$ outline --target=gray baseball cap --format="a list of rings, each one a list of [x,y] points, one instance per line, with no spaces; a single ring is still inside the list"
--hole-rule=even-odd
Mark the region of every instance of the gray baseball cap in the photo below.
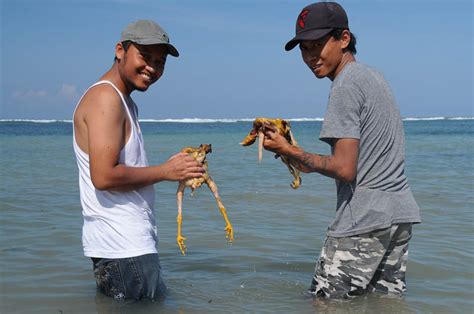
[[[145,45],[163,44],[167,46],[169,54],[175,57],[179,57],[179,53],[175,47],[169,43],[169,38],[167,34],[162,27],[155,22],[150,20],[138,20],[134,22],[129,24],[123,31],[121,35],[121,42],[126,41],[131,41],[138,44]]]

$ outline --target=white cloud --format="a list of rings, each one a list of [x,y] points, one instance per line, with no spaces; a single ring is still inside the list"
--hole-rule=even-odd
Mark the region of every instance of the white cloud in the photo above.
[[[19,91],[15,91],[11,94],[11,98],[14,103],[36,103],[40,101],[47,101],[53,103],[60,103],[73,101],[78,99],[79,95],[76,86],[64,83],[63,83],[60,89],[55,93],[50,93],[44,90],[33,90]]]
[[[33,90],[29,90],[25,91],[17,91],[13,92],[12,96],[13,100],[24,102],[24,101],[28,101],[32,99],[44,98],[48,97],[48,93],[46,91],[40,90],[37,91]]]
[[[78,94],[76,86],[67,84],[63,84],[56,96],[59,98],[65,99],[68,100],[73,100],[77,99],[77,98],[79,94]]]

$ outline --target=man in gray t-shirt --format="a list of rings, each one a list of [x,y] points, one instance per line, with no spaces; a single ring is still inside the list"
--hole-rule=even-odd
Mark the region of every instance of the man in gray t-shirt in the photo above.
[[[320,139],[330,144],[332,154],[328,156],[308,153],[299,148],[289,145],[283,137],[272,131],[270,125],[265,132],[264,148],[289,158],[304,172],[317,172],[336,179],[337,189],[337,204],[335,220],[329,226],[326,240],[317,263],[310,291],[313,295],[325,297],[348,297],[362,294],[368,291],[402,296],[406,289],[405,278],[408,249],[412,224],[420,222],[420,214],[404,173],[404,134],[402,121],[389,86],[381,74],[355,60],[355,36],[350,32],[346,13],[339,4],[332,2],[320,2],[305,7],[298,16],[296,27],[296,36],[286,44],[285,49],[290,50],[299,44],[303,60],[318,79],[328,77],[332,82],[328,105],[320,135]]]

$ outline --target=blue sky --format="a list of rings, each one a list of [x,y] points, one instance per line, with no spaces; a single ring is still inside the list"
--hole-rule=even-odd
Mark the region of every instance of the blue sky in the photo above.
[[[1,43],[0,118],[51,119],[70,119],[77,101],[86,88],[97,80],[112,65],[115,45],[123,28],[130,22],[142,18],[155,20],[164,27],[181,54],[179,58],[168,58],[164,76],[145,93],[135,92],[131,95],[139,105],[141,119],[192,118],[250,118],[261,116],[295,118],[324,116],[330,83],[329,79],[317,80],[303,63],[298,48],[288,52],[284,51],[284,44],[293,37],[296,18],[301,9],[312,1],[246,0],[178,1],[112,0],[108,1],[62,0],[51,1],[33,0],[1,0]],[[348,13],[351,30],[358,38],[356,60],[381,70],[391,85],[403,117],[473,116],[473,5],[471,0],[399,0],[395,1],[349,0],[340,2]]]

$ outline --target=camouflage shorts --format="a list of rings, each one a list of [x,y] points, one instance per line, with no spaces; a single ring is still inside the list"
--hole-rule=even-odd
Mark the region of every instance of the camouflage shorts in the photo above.
[[[346,298],[363,294],[367,292],[376,292],[398,296],[403,295],[406,290],[405,276],[408,253],[408,243],[411,238],[412,223],[393,225],[391,227],[355,236],[339,238],[327,237],[317,264],[309,292],[315,296],[335,298]]]

